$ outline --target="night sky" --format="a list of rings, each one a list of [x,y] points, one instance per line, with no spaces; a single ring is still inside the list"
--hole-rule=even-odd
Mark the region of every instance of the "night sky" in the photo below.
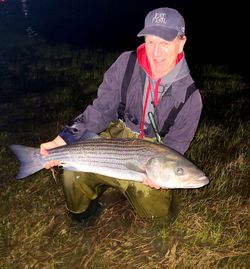
[[[246,59],[248,55],[248,43],[246,40],[249,32],[248,11],[246,7],[245,1],[236,1],[233,3],[218,0],[204,1],[180,0],[170,1],[151,0],[153,1],[137,0],[116,1],[108,0],[22,0],[0,0],[5,1],[5,5],[8,9],[8,21],[4,20],[3,3],[0,3],[0,8],[1,24],[5,23],[9,27],[15,25],[15,27],[24,32],[25,27],[30,26],[38,33],[40,37],[46,38],[49,42],[64,43],[68,43],[74,46],[95,48],[93,47],[100,47],[109,50],[119,50],[119,51],[135,49],[139,44],[143,42],[143,39],[136,36],[139,31],[143,28],[144,18],[149,11],[155,8],[166,6],[178,9],[184,16],[186,23],[186,33],[188,38],[185,49],[187,60],[196,63],[205,63],[228,64],[232,65],[237,69],[242,70],[246,64]],[[28,13],[24,16],[24,3]]]

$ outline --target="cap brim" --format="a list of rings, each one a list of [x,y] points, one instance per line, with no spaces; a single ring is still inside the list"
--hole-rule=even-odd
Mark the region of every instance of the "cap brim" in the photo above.
[[[164,39],[164,40],[171,41],[175,39],[178,34],[178,31],[174,29],[164,27],[156,26],[145,27],[142,31],[139,32],[137,36],[139,37],[148,35],[152,35],[157,36]]]

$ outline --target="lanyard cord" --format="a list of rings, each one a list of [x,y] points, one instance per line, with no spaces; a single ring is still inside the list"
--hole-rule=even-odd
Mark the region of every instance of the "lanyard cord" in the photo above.
[[[145,100],[143,108],[142,121],[141,119],[140,133],[139,138],[143,139],[144,137],[144,128],[146,112],[148,101],[149,95],[151,88],[151,81],[149,78],[148,82],[148,86],[147,88]],[[158,90],[161,79],[158,79],[155,86],[154,93],[154,104],[155,108],[157,106],[159,101],[158,98]]]

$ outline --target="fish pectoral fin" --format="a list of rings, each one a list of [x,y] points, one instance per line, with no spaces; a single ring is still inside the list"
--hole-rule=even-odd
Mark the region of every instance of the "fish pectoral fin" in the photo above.
[[[141,173],[146,174],[146,171],[135,164],[130,162],[128,162],[123,165],[130,170],[131,170]]]

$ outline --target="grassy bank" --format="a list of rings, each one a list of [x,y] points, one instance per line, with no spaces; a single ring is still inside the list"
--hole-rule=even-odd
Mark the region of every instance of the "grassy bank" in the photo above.
[[[174,208],[175,216],[171,222],[162,224],[149,222],[140,219],[136,216],[125,198],[116,190],[110,189],[102,195],[103,210],[97,218],[83,225],[72,222],[65,209],[61,183],[58,176],[56,181],[50,172],[42,171],[22,181],[14,180],[19,165],[7,146],[14,143],[35,146],[52,138],[95,97],[97,87],[100,83],[104,72],[118,54],[99,51],[73,50],[66,46],[50,46],[42,41],[14,42],[10,45],[0,44],[6,68],[0,74],[1,101],[0,106],[0,174],[0,269],[47,268],[74,269],[83,268],[134,268],[138,269],[169,268],[250,268],[249,177],[250,173],[249,160],[249,88],[240,75],[230,73],[225,66],[199,66],[191,68],[202,93],[204,108],[200,126],[187,156],[207,174],[211,182],[208,186],[195,190],[174,190],[175,199]]]

